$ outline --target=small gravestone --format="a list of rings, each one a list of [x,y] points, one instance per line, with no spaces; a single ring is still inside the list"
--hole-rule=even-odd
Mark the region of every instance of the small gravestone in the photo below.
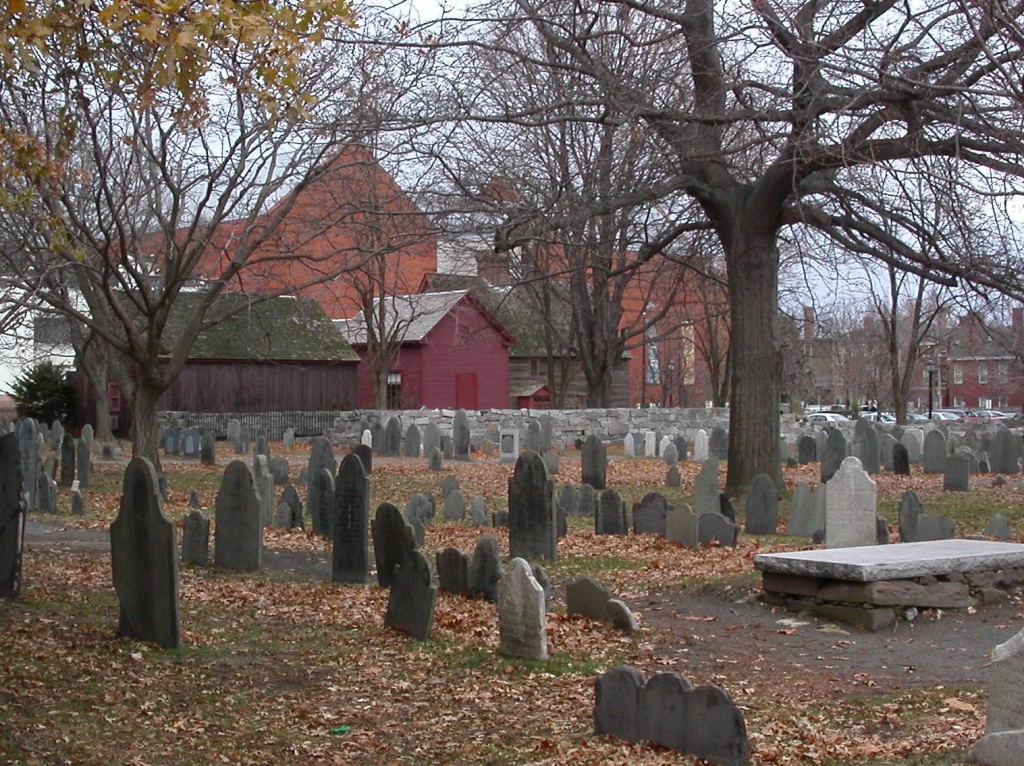
[[[942,431],[936,428],[931,430],[924,436],[922,452],[922,468],[927,473],[944,473],[946,468],[947,450],[946,436]]]
[[[728,461],[729,439],[727,431],[721,427],[716,427],[712,429],[708,442],[709,456],[715,457],[720,461]]]
[[[86,510],[83,496],[80,490],[76,489],[71,489],[71,511],[72,515],[79,516],[85,515]]]
[[[433,495],[426,493],[414,493],[407,502],[405,512],[405,518],[411,522],[417,522],[424,528],[429,527],[435,515],[435,501]]]
[[[388,419],[384,435],[383,455],[386,457],[399,457],[401,452],[402,433],[400,420],[397,416],[393,416]]]
[[[428,456],[428,465],[430,470],[435,471],[439,471],[443,470],[443,459],[441,451],[439,447],[435,446],[430,449]]]
[[[519,440],[519,430],[515,428],[502,428],[499,432],[499,458],[501,462],[514,462],[518,457],[520,449]]]
[[[431,452],[434,448],[441,449],[441,433],[439,428],[434,422],[429,422],[424,427],[422,433],[422,452],[429,456]]]
[[[988,451],[991,472],[1010,475],[1016,475],[1021,473],[1021,460],[1024,453],[1021,436],[1007,428],[999,428],[993,437],[991,446]]]
[[[200,496],[197,490],[194,489],[189,492],[188,499],[188,505],[190,509],[200,509]]]
[[[527,424],[525,440],[525,449],[536,452],[540,454],[542,450],[541,445],[541,430],[539,421],[532,419]]]
[[[697,539],[698,545],[706,545],[716,543],[724,547],[735,547],[738,539],[738,528],[734,522],[720,513],[704,513],[697,516]]]
[[[448,474],[442,480],[440,490],[442,498],[446,497],[450,492],[458,490],[460,486],[459,481],[457,476],[453,474]]]
[[[413,529],[397,507],[390,503],[385,502],[378,506],[371,527],[378,583],[382,587],[390,587],[394,580],[395,569],[409,552],[416,549],[416,544]]]
[[[283,486],[288,484],[290,467],[286,459],[279,457],[271,457],[267,464],[267,469],[272,480],[272,484],[276,486]]]
[[[599,497],[595,517],[595,535],[626,535],[628,530],[626,506],[625,502],[617,490],[611,488],[602,491]]]
[[[745,531],[749,534],[761,535],[766,534],[775,534],[777,525],[778,505],[778,494],[774,483],[770,477],[764,474],[760,474],[754,477],[747,494],[746,503]]]
[[[892,451],[893,474],[897,475],[910,476],[910,459],[907,447],[902,443],[894,443]]]
[[[800,465],[804,465],[817,461],[817,441],[811,436],[806,434],[801,436],[797,443],[797,461]]]
[[[318,534],[325,535],[329,533],[329,523],[325,523],[330,511],[326,508],[321,508],[317,497],[315,484],[320,481],[320,472],[325,469],[333,479],[337,469],[337,465],[330,441],[323,437],[314,437],[310,443],[310,455],[307,462],[307,491],[306,504],[313,518],[313,531]],[[331,500],[333,506],[333,496]]]
[[[709,440],[707,432],[703,429],[699,429],[695,435],[694,442],[694,449],[692,458],[694,462],[703,463],[710,457]]]
[[[639,628],[635,615],[623,601],[619,599],[610,599],[607,604],[608,619],[614,628],[629,634],[635,633]]]
[[[274,478],[269,468],[269,462],[267,456],[261,453],[256,453],[254,457],[253,474],[256,485],[260,509],[261,524],[265,527],[272,525],[274,510]]]
[[[635,504],[633,508],[633,528],[634,534],[655,534],[665,536],[667,517],[669,505],[665,497],[659,493],[653,492],[644,496],[641,501]]]
[[[899,508],[899,529],[900,541],[904,543],[951,539],[955,537],[955,522],[950,518],[938,515],[924,513],[919,499],[916,493],[912,491],[906,491],[902,497]]]
[[[587,518],[593,518],[596,510],[597,497],[594,488],[588,484],[583,484],[578,488],[576,510],[576,515]]]
[[[373,468],[373,449],[366,445],[360,444],[352,448],[352,453],[356,455],[360,460],[367,475],[372,474]]]
[[[465,516],[466,506],[463,496],[459,490],[454,490],[445,496],[443,502],[443,515],[446,520],[455,520],[459,521],[464,520]]]
[[[76,458],[75,439],[70,434],[64,433],[60,445],[61,452],[60,469],[60,480],[61,486],[70,487],[75,480],[76,464]]]
[[[55,481],[48,476],[46,472],[40,472],[38,476],[38,485],[36,491],[37,503],[39,512],[45,514],[57,513],[57,485]]]
[[[565,592],[567,616],[581,615],[589,619],[602,622],[609,622],[607,605],[612,596],[609,588],[590,576],[583,576],[573,580],[566,585]]]
[[[406,458],[420,458],[421,454],[421,438],[420,431],[417,425],[413,423],[408,428],[405,435],[403,449]]]
[[[101,454],[101,458],[104,460],[110,460],[114,458],[115,452],[115,447],[111,444],[106,442],[102,445]]]
[[[455,458],[455,452],[453,438],[451,435],[446,434],[442,434],[441,439],[441,449],[444,460],[451,460]]]
[[[464,409],[459,409],[456,413],[453,419],[453,425],[452,444],[454,452],[454,460],[467,461],[470,459],[470,431],[468,417]]]
[[[181,562],[204,566],[208,563],[209,551],[209,520],[200,510],[193,510],[185,517],[182,543]]]
[[[985,536],[995,538],[999,540],[1009,540],[1012,536],[1012,531],[1007,517],[1001,513],[997,513],[990,517],[983,532]]]
[[[313,480],[307,503],[311,516],[311,521],[314,533],[332,539],[332,525],[334,501],[334,487],[335,483],[333,474],[327,468],[319,470]]]
[[[618,666],[597,677],[595,684],[595,734],[614,736],[634,743],[649,742],[683,754],[693,755],[721,766],[742,766],[749,762],[750,748],[742,712],[725,691],[715,686],[694,687],[684,677],[674,672],[659,673],[647,679],[634,667]]]
[[[203,431],[201,436],[200,449],[200,458],[201,464],[211,466],[216,465],[216,461],[215,442],[213,433],[209,431]]]
[[[91,453],[90,444],[84,437],[78,440],[76,457],[77,459],[77,478],[79,487],[83,488],[87,488],[91,487]]]
[[[991,666],[985,736],[971,747],[969,754],[970,760],[989,766],[1020,766],[1024,750],[1024,704],[1021,693],[1024,683],[1024,631],[1020,631],[1005,642],[995,647],[991,654]]]
[[[549,475],[558,475],[560,468],[560,462],[558,454],[549,449],[542,456]]]
[[[361,433],[360,444],[370,448],[372,453],[373,447],[373,437],[372,433],[369,428],[364,428]]]
[[[703,462],[700,470],[694,480],[694,510],[699,514],[703,513],[720,512],[719,491],[718,481],[719,477],[719,462],[717,458],[710,457]]]
[[[289,484],[284,488],[279,499],[279,505],[285,505],[288,510],[287,515],[283,520],[287,522],[281,526],[289,528],[304,528],[304,507],[297,490],[295,489],[294,485]]]
[[[436,567],[438,575],[438,584],[439,590],[450,593],[467,596],[471,595],[469,585],[469,557],[457,548],[448,547],[436,553]]]
[[[697,547],[699,543],[697,524],[698,519],[697,515],[689,505],[683,504],[678,507],[670,507],[666,519],[666,530],[665,535],[666,539],[679,543],[687,547]]]
[[[818,534],[823,534],[825,526],[825,490],[820,484],[814,491],[806,484],[799,484],[794,491],[792,502],[792,509],[790,513],[787,534],[800,537],[813,538]]]
[[[485,534],[480,537],[475,548],[468,570],[469,592],[472,597],[480,597],[490,602],[497,601],[498,585],[503,576],[500,553],[496,538],[489,534]]]
[[[606,487],[607,458],[605,445],[597,435],[591,433],[584,442],[581,455],[582,475],[582,484],[588,484],[598,491]]]
[[[436,599],[436,589],[431,583],[431,574],[429,565],[425,557],[418,551],[414,550],[407,553],[396,569],[390,592],[384,623],[386,627],[393,627],[405,632],[415,639],[422,641],[428,638],[431,630]]]
[[[543,589],[533,575],[529,563],[522,558],[514,557],[510,563],[509,569],[498,583],[499,653],[506,656],[542,661],[548,660],[547,646],[545,600]]]
[[[21,459],[18,437],[15,433],[8,433],[0,437],[0,598],[16,599],[20,592],[26,505],[22,492]]]
[[[472,498],[470,513],[471,520],[474,526],[479,527],[486,527],[489,519],[487,511],[485,498],[481,495],[477,495]]]
[[[625,458],[631,458],[635,457],[635,446],[632,434],[627,433],[623,439],[623,453]]]
[[[575,486],[568,484],[559,487],[556,498],[558,507],[561,512],[567,516],[571,516],[576,515],[579,501],[579,492]]]
[[[547,474],[543,461],[536,452],[525,451],[518,457],[513,474],[508,481],[509,545],[512,558],[556,560],[557,555],[556,537],[557,532],[553,485]]]
[[[295,427],[288,426],[283,432],[282,437],[282,442],[283,446],[286,450],[290,450],[294,448],[296,436],[295,435]]]
[[[371,435],[371,446],[374,452],[378,454],[383,454],[385,449],[386,431],[385,427],[381,422],[376,422],[370,427]]]
[[[826,548],[832,548],[874,545],[877,541],[877,485],[863,470],[859,459],[851,456],[843,460],[838,470],[826,485]]]
[[[924,437],[924,431],[920,429],[909,428],[904,430],[900,438],[900,442],[907,450],[909,462],[912,464],[920,464],[922,458]]]
[[[674,443],[669,441],[664,446],[662,450],[662,458],[668,467],[673,467],[677,465],[679,458],[678,451]]]
[[[235,454],[244,454],[248,451],[241,443],[241,423],[236,417],[228,420],[226,427],[226,439],[231,444]]]
[[[964,492],[969,491],[971,462],[968,455],[959,450],[947,457],[943,478],[943,487],[945,491],[956,492]]]
[[[665,484],[667,487],[676,488],[680,487],[682,483],[682,479],[679,466],[674,464],[669,466],[666,472]]]
[[[365,583],[368,573],[369,481],[358,457],[350,453],[341,460],[335,480],[332,536],[333,542],[332,565],[332,580],[336,582]]]
[[[134,639],[156,643],[165,648],[180,647],[178,579],[178,561],[173,523],[164,515],[154,467],[146,458],[136,457],[129,462],[125,472],[119,514],[110,527],[112,576],[119,601],[119,634]]]
[[[92,450],[94,446],[94,429],[92,425],[87,423],[82,427],[80,435],[81,442],[84,442],[84,449],[88,451]]]
[[[220,568],[245,571],[258,571],[261,567],[263,526],[260,514],[260,502],[254,476],[249,466],[238,459],[227,465],[215,503],[215,534],[214,545],[216,566]]]
[[[848,446],[846,438],[840,430],[831,426],[825,429],[826,437],[824,453],[821,460],[820,478],[822,483],[828,482],[839,468],[842,462],[848,456]]]

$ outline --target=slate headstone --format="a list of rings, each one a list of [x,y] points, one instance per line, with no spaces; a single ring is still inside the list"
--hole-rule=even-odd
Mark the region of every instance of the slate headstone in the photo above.
[[[77,453],[77,478],[80,488],[87,488],[91,487],[91,450],[89,446],[90,442],[86,441],[84,437],[79,439]]]
[[[460,521],[465,520],[466,504],[462,494],[459,490],[455,490],[445,495],[443,503],[443,515],[446,520],[455,520]]]
[[[424,427],[422,435],[422,449],[423,453],[429,456],[434,448],[441,449],[441,432],[436,423],[428,422]]]
[[[801,436],[797,443],[797,462],[802,465],[817,461],[817,441],[811,436],[806,434]]]
[[[704,461],[700,470],[694,480],[694,510],[699,514],[703,513],[720,512],[719,491],[718,481],[719,477],[719,460],[714,457],[710,457]]]
[[[479,527],[487,526],[489,520],[485,498],[481,495],[477,495],[472,498],[470,513],[471,520],[474,526]]]
[[[202,566],[206,566],[209,558],[209,519],[199,510],[193,510],[185,517],[181,556],[181,562]]]
[[[944,473],[946,468],[947,450],[946,436],[940,429],[931,429],[924,437],[922,455],[922,468],[927,473]]]
[[[331,442],[323,437],[314,437],[310,443],[310,455],[307,462],[307,493],[306,504],[312,516],[313,530],[316,534],[329,535],[330,529],[329,519],[333,505],[333,497],[330,498],[331,505],[321,509],[315,486],[317,482],[321,483],[320,490],[322,494],[324,487],[319,473],[323,470],[327,470],[332,480],[332,485],[337,466]]]
[[[581,576],[569,582],[565,588],[566,612],[567,616],[580,615],[592,620],[603,622],[609,622],[607,603],[613,597],[608,587],[589,576]]]
[[[747,494],[746,505],[745,531],[749,534],[761,535],[766,534],[775,534],[777,525],[778,507],[778,493],[772,478],[765,474],[758,474],[752,481]]]
[[[995,538],[999,540],[1009,540],[1012,536],[1012,531],[1007,517],[1001,513],[997,513],[990,517],[983,532],[985,536]]]
[[[508,481],[509,538],[510,553],[513,558],[556,560],[557,555],[556,537],[557,533],[553,486],[541,457],[536,452],[524,451],[517,460],[513,474]]]
[[[709,456],[714,456],[720,461],[724,461],[728,460],[729,441],[728,433],[723,427],[714,427],[709,436]]]
[[[623,453],[625,458],[631,458],[635,457],[635,446],[632,434],[627,433],[623,439]]]
[[[397,507],[390,503],[385,502],[378,506],[371,527],[378,583],[382,587],[391,587],[394,580],[395,569],[409,552],[416,549],[413,529]]]
[[[813,538],[818,534],[823,534],[825,527],[825,492],[822,484],[812,491],[808,484],[800,483],[795,489],[792,501],[792,508],[790,513],[787,534],[800,537]]]
[[[234,460],[226,468],[215,502],[215,528],[214,541],[215,563],[218,568],[246,571],[256,571],[261,568],[263,527],[258,492],[254,476],[249,466],[239,460]]]
[[[454,452],[454,459],[461,461],[468,461],[470,458],[470,431],[467,413],[463,409],[459,409],[454,416],[452,428],[453,428],[452,440]]]
[[[419,427],[413,422],[406,431],[404,442],[404,453],[406,458],[420,458],[421,454],[421,437]]]
[[[590,434],[583,443],[581,458],[582,474],[582,484],[588,484],[598,491],[606,488],[606,481],[607,459],[606,448],[602,440],[596,434]]]
[[[498,593],[498,584],[503,576],[500,552],[496,538],[490,534],[484,534],[478,539],[469,567],[469,592],[472,597],[479,597],[491,602],[496,602]]]
[[[297,490],[294,485],[288,484],[282,491],[278,503],[287,506],[288,510],[287,519],[287,523],[283,525],[289,528],[304,528],[304,506]]]
[[[597,508],[595,515],[595,535],[626,535],[628,531],[626,503],[616,489],[610,488],[600,492]]]
[[[334,489],[332,576],[333,582],[365,583],[368,575],[369,482],[360,459],[353,454],[347,454],[339,466]]]
[[[431,630],[436,600],[436,589],[431,583],[431,574],[429,564],[423,554],[416,550],[408,551],[394,572],[394,581],[391,587],[384,623],[386,627],[393,627],[408,633],[412,638],[422,641],[428,638]]]
[[[639,502],[634,505],[632,517],[634,534],[654,534],[665,536],[668,510],[669,506],[665,497],[659,493],[653,492],[644,496]]]
[[[435,515],[436,509],[433,495],[426,493],[413,493],[407,502],[405,512],[406,519],[411,522],[417,522],[424,528],[430,526]]]
[[[385,431],[384,438],[383,455],[386,457],[399,457],[401,453],[402,432],[400,419],[396,416],[392,416],[388,419]]]
[[[26,515],[26,505],[22,490],[21,459],[18,436],[12,432],[0,436],[0,598],[16,599],[20,592],[24,534]]]
[[[448,547],[436,552],[436,567],[438,575],[438,584],[439,590],[450,593],[467,596],[471,595],[469,587],[469,557],[457,548]]]
[[[307,500],[307,504],[311,515],[311,521],[314,533],[333,540],[333,529],[334,487],[335,483],[333,473],[325,468],[318,471],[314,478]]]
[[[710,457],[709,440],[707,432],[703,429],[699,429],[695,435],[694,444],[694,449],[692,458],[694,462],[703,463]]]
[[[1001,474],[1016,475],[1021,473],[1021,460],[1024,453],[1021,436],[1007,428],[1000,428],[995,432],[989,452],[989,460],[991,472]]]
[[[60,480],[61,486],[70,487],[75,480],[76,466],[76,447],[74,437],[69,433],[64,433],[60,445],[61,454],[60,465]]]
[[[210,431],[204,431],[201,436],[200,453],[200,460],[202,465],[212,466],[216,465],[216,456],[214,434]]]
[[[502,655],[540,661],[548,660],[546,626],[545,596],[542,588],[535,578],[527,561],[515,556],[510,563],[509,569],[498,583],[499,651]]]
[[[430,470],[435,471],[439,471],[443,470],[443,459],[441,451],[439,447],[436,446],[431,448],[428,454],[428,465]]]
[[[910,476],[910,461],[909,452],[906,446],[902,443],[897,443],[893,445],[892,453],[893,473],[896,475]]]
[[[828,482],[839,468],[842,462],[848,456],[848,445],[845,436],[838,428],[829,427],[825,429],[826,436],[825,449],[821,461],[820,479],[822,483]]]
[[[958,450],[947,457],[945,467],[943,481],[943,490],[953,492],[969,492],[970,478],[970,468],[971,464],[969,456],[962,451]]]
[[[670,507],[667,516],[665,537],[669,540],[679,543],[687,547],[695,548],[699,545],[698,528],[698,519],[697,515],[690,506],[684,503],[677,507]]]
[[[704,513],[697,516],[697,533],[698,545],[708,545],[716,542],[723,547],[735,547],[738,539],[738,528],[734,522],[720,513]]]

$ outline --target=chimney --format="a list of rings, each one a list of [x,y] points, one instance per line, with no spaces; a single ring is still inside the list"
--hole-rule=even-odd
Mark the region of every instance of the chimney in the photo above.
[[[802,336],[805,341],[813,340],[816,330],[815,312],[813,306],[803,306],[803,323]]]
[[[1024,330],[1024,307],[1014,307],[1012,310],[1012,328],[1018,332]]]

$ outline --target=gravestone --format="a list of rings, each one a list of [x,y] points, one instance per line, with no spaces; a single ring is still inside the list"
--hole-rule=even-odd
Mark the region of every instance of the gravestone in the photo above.
[[[445,496],[443,502],[443,515],[446,520],[454,520],[461,521],[465,519],[466,504],[462,494],[459,490],[454,490]]]
[[[269,469],[267,456],[261,453],[255,453],[254,458],[253,474],[259,503],[261,524],[265,527],[270,526],[273,520],[274,508],[274,478]]]
[[[439,590],[450,593],[467,596],[471,595],[469,587],[469,557],[457,548],[448,547],[436,553],[436,567],[438,575],[438,584]]]
[[[699,429],[695,436],[694,442],[693,461],[701,463],[705,462],[710,456],[708,433],[703,429]]]
[[[969,752],[970,759],[988,766],[1020,766],[1024,749],[1024,696],[1020,693],[1024,686],[1024,629],[996,647],[992,651],[985,736],[973,745]]]
[[[209,519],[199,510],[193,510],[185,517],[182,542],[181,561],[201,566],[206,566],[209,558]]]
[[[402,436],[401,423],[397,416],[391,416],[387,422],[384,436],[383,455],[386,457],[400,457]]]
[[[22,491],[21,458],[18,436],[14,433],[8,433],[0,437],[0,598],[15,599],[19,596],[20,591],[26,510],[26,505]]]
[[[823,536],[825,527],[825,492],[822,484],[812,491],[808,484],[801,483],[795,489],[792,501],[792,508],[789,519],[787,534],[812,539],[817,535]]]
[[[682,479],[679,467],[678,465],[670,465],[666,472],[665,485],[668,487],[676,488],[680,487],[682,483]]]
[[[842,462],[848,456],[848,446],[844,435],[838,428],[829,427],[824,430],[826,436],[824,452],[822,456],[820,478],[822,484],[829,481],[839,468]]]
[[[429,455],[435,448],[441,450],[441,432],[437,424],[430,422],[424,426],[422,437],[422,447],[423,453]]]
[[[509,545],[511,558],[556,560],[557,555],[556,536],[557,532],[553,486],[541,457],[536,452],[524,451],[517,460],[513,474],[508,481]]]
[[[719,491],[718,483],[719,475],[719,462],[717,458],[710,457],[704,461],[700,470],[694,480],[694,509],[699,514],[703,513],[720,512]]]
[[[271,457],[268,463],[268,469],[275,486],[283,486],[288,484],[290,467],[288,462],[285,458],[279,457]]]
[[[215,440],[212,432],[208,431],[203,431],[201,436],[200,453],[200,458],[201,464],[209,466],[216,466],[216,461]]]
[[[470,431],[468,417],[464,409],[459,409],[456,413],[453,419],[453,425],[452,444],[454,452],[454,459],[461,461],[468,461],[470,458]]]
[[[531,419],[527,425],[525,440],[525,449],[541,454],[542,450],[541,441],[541,430],[539,421],[535,419]]]
[[[679,459],[678,451],[675,444],[671,442],[667,442],[662,449],[662,458],[669,467],[676,467]]]
[[[632,434],[627,433],[623,439],[623,453],[625,458],[631,458],[635,457],[635,446]]]
[[[453,474],[449,474],[443,478],[440,487],[442,499],[450,493],[459,489],[459,481],[457,476]]]
[[[38,511],[44,514],[52,514],[57,512],[57,485],[46,472],[40,472],[38,476],[38,481],[36,492]]]
[[[498,593],[498,584],[503,576],[500,553],[496,538],[490,534],[484,534],[478,540],[469,566],[468,577],[470,597],[479,597],[491,602],[496,602]]]
[[[26,512],[32,512],[38,510],[38,484],[40,469],[40,449],[38,427],[36,421],[31,418],[24,418],[19,424],[17,434],[22,484],[22,491],[26,498]]]
[[[610,599],[607,604],[608,617],[611,624],[615,629],[631,634],[639,630],[639,625],[635,616],[626,604],[621,599]]]
[[[378,454],[383,454],[385,449],[386,433],[385,427],[381,422],[377,422],[371,425],[371,446],[374,452]]]
[[[477,527],[486,527],[489,519],[486,506],[486,499],[481,495],[477,495],[472,498],[470,512],[470,516],[472,524]]]
[[[84,498],[80,490],[76,488],[73,488],[70,493],[71,505],[71,511],[72,515],[79,516],[85,515],[86,510],[85,507]]]
[[[907,450],[909,462],[914,465],[920,464],[923,450],[924,430],[912,428],[906,428],[900,438],[900,442]]]
[[[88,451],[92,451],[94,444],[94,430],[91,424],[86,423],[81,429],[80,438],[83,443],[84,441],[84,448]]]
[[[633,508],[632,518],[634,534],[654,534],[665,536],[668,510],[669,506],[665,497],[659,493],[653,492],[644,496]]]
[[[868,421],[857,421],[866,423],[867,427],[863,429],[858,442],[860,457],[864,470],[870,475],[875,475],[879,473],[881,468],[880,450],[878,433],[873,424]]]
[[[609,623],[608,602],[612,597],[609,588],[590,576],[581,576],[568,583],[565,587],[566,611],[567,616],[580,615],[592,620]]]
[[[332,539],[334,534],[332,528],[334,501],[334,475],[325,467],[317,472],[307,499],[307,503],[311,516],[311,521],[314,533]]]
[[[896,475],[910,476],[910,461],[909,452],[907,446],[900,442],[893,445],[892,453],[893,473]]]
[[[178,560],[176,548],[174,525],[164,514],[155,470],[151,462],[138,456],[130,461],[125,471],[119,512],[110,529],[110,544],[113,581],[119,602],[119,634],[129,638],[156,643],[165,648],[180,647],[178,577]]]
[[[798,464],[803,465],[817,461],[817,442],[812,436],[805,434],[800,437],[797,443],[797,460]]]
[[[828,548],[874,545],[877,541],[877,485],[863,470],[859,459],[851,456],[843,460],[838,470],[826,486],[826,506],[825,543]]]
[[[352,451],[360,460],[367,475],[371,475],[373,471],[373,449],[369,446],[361,443],[353,448]]]
[[[164,430],[163,447],[166,455],[178,455],[181,448],[181,431],[177,428],[169,427]]]
[[[255,478],[249,466],[239,460],[234,460],[226,468],[215,502],[215,528],[214,541],[215,563],[218,568],[255,572],[261,568],[262,548],[262,524],[260,503]]]
[[[394,580],[394,569],[406,556],[411,551],[416,551],[416,541],[413,536],[413,528],[397,508],[390,503],[381,503],[377,508],[377,512],[371,525],[374,542],[374,558],[377,564],[377,584],[382,588],[390,588]]]
[[[1007,517],[1001,513],[997,513],[990,517],[983,532],[986,537],[993,537],[999,540],[1010,540],[1012,536],[1012,531]]]
[[[566,516],[572,516],[576,515],[579,501],[579,494],[578,490],[574,485],[566,484],[559,487],[556,498],[559,511]]]
[[[442,471],[444,467],[442,454],[440,448],[435,446],[436,447],[432,447],[428,455],[428,466],[431,471]]]
[[[682,676],[674,672],[659,673],[647,680],[637,669],[627,666],[617,666],[597,677],[595,684],[595,734],[614,736],[634,743],[649,742],[683,754],[693,755],[722,766],[743,766],[749,762],[750,748],[742,712],[725,691],[715,686],[694,687]]]
[[[535,578],[527,561],[515,556],[510,563],[509,570],[498,583],[499,653],[506,656],[542,661],[548,660],[546,629],[545,595],[542,588]]]
[[[54,419],[49,430],[49,443],[52,449],[57,450],[62,449],[64,436],[66,435],[62,424],[58,419]]]
[[[310,443],[310,455],[307,462],[307,493],[306,504],[312,516],[313,530],[316,534],[329,535],[330,524],[327,520],[330,516],[330,508],[333,508],[333,488],[329,506],[321,508],[315,485],[320,481],[320,491],[325,490],[320,477],[320,472],[326,470],[332,479],[332,485],[337,466],[331,443],[325,437],[314,437]]]
[[[538,419],[541,429],[541,439],[540,452],[543,454],[553,449],[553,423],[550,414],[543,414]]]
[[[607,461],[606,448],[600,437],[591,433],[584,442],[581,455],[582,477],[582,484],[588,484],[598,491],[606,488],[606,479]]]
[[[227,421],[226,428],[226,439],[231,444],[235,454],[244,454],[247,450],[242,448],[241,441],[241,422],[236,418],[232,418]]]
[[[735,547],[738,539],[738,528],[735,523],[721,513],[704,513],[697,516],[697,539],[698,545],[705,545],[716,543],[724,547]]]
[[[296,436],[294,427],[290,426],[284,430],[282,437],[282,442],[285,449],[290,451],[294,448]]]
[[[716,427],[712,429],[708,442],[709,456],[714,456],[720,461],[724,461],[728,460],[729,439],[727,431],[721,427]]]
[[[1000,474],[1015,475],[1020,474],[1021,470],[1020,462],[1023,450],[1021,437],[1014,432],[1007,428],[999,428],[994,435],[989,452],[989,460],[991,472]]]
[[[582,484],[578,489],[577,496],[576,515],[587,518],[593,518],[596,511],[597,497],[594,487],[588,484]]]
[[[551,450],[547,450],[542,456],[549,475],[550,476],[558,474],[560,469],[560,462],[558,454]]]
[[[413,422],[406,431],[404,442],[404,453],[406,458],[419,458],[421,455],[421,440],[420,431],[417,425]]]
[[[261,430],[257,435],[254,450],[254,457],[261,455],[267,458],[268,463],[271,455],[266,433]]]
[[[735,511],[728,496],[723,492],[719,492],[719,513],[727,519],[735,524],[736,522],[736,516]]]
[[[922,454],[922,468],[927,473],[944,473],[946,468],[947,452],[946,436],[940,429],[932,429],[924,436]]]
[[[947,457],[944,473],[943,485],[944,491],[961,492],[969,491],[971,462],[969,455],[960,450]]]
[[[286,506],[288,510],[287,516],[283,520],[287,522],[281,526],[289,528],[304,528],[304,507],[297,490],[294,485],[288,484],[282,491],[278,504]]]
[[[431,574],[429,564],[421,552],[413,550],[406,553],[395,571],[384,621],[385,626],[402,630],[418,641],[426,640],[429,636],[432,625],[437,590],[431,583]]]
[[[647,457],[656,457],[657,443],[656,433],[653,431],[644,431],[642,433],[644,448],[644,455]]]
[[[625,502],[617,490],[610,488],[600,492],[595,517],[595,535],[626,535],[628,530],[626,506]]]
[[[405,512],[405,517],[410,523],[414,522],[418,523],[424,528],[429,527],[435,515],[436,509],[433,495],[426,493],[414,493],[407,502]]]
[[[189,492],[188,500],[188,504],[190,509],[200,509],[200,496],[197,490],[194,489]]]
[[[939,515],[924,513],[919,499],[916,493],[908,490],[902,496],[899,508],[899,529],[900,541],[904,543],[951,539],[955,538],[955,523],[952,519]]]
[[[237,454],[248,454],[250,446],[253,440],[251,427],[247,422],[243,422],[240,428],[238,448],[239,446],[241,451]]]
[[[371,452],[373,451],[373,435],[369,428],[364,428],[361,433],[360,444],[370,448]]]
[[[83,437],[79,440],[77,452],[77,478],[80,488],[91,488],[91,450],[89,446],[90,443]]]
[[[745,531],[749,534],[775,534],[777,526],[778,506],[778,492],[771,478],[764,474],[758,474],[752,481],[747,494],[746,502]]]
[[[70,487],[75,480],[76,464],[76,453],[74,437],[68,433],[64,433],[60,445],[61,456],[60,461],[60,480],[61,486]]]
[[[447,434],[442,434],[441,439],[441,448],[442,454],[445,460],[450,460],[455,459],[455,451],[453,437]]]
[[[677,507],[670,507],[666,520],[666,530],[665,535],[666,539],[679,543],[687,547],[695,548],[699,545],[698,530],[698,517],[691,507],[684,503]]]
[[[518,429],[512,428],[502,428],[499,432],[499,458],[501,462],[515,462],[519,454],[519,433]]]
[[[894,469],[893,452],[898,440],[890,433],[883,433],[879,435],[879,455],[881,467],[888,471],[892,472]]]
[[[358,457],[350,453],[344,457],[339,466],[335,481],[333,525],[332,581],[337,582],[366,583],[368,573],[369,481]]]
[[[182,454],[187,457],[198,457],[200,453],[201,443],[201,438],[200,433],[197,429],[189,428],[183,432],[181,441],[182,447]]]

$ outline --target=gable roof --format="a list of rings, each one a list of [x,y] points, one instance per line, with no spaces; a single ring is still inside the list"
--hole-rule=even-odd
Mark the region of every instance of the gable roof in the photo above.
[[[402,343],[421,343],[444,317],[448,316],[457,305],[465,301],[471,304],[511,344],[514,339],[483,303],[466,289],[441,292],[419,293],[379,298],[374,301],[374,311],[378,310],[381,300],[385,301],[387,317],[386,321],[389,327],[399,327],[397,338]],[[364,318],[361,314],[352,318],[335,321],[335,325],[351,345],[363,345],[367,343],[367,330]]]
[[[210,317],[224,317],[198,335],[189,355],[189,359],[227,360],[332,362],[358,362],[358,356],[315,300],[283,297],[260,300],[236,292],[223,295],[210,310]],[[196,295],[183,294],[176,300],[174,312],[168,326],[167,337],[173,339],[198,299]]]

